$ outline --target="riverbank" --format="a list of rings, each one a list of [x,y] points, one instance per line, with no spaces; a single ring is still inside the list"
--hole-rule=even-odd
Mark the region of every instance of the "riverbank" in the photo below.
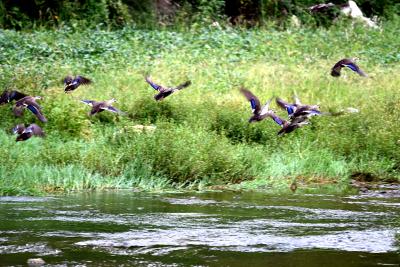
[[[0,36],[2,88],[9,86],[33,95],[41,95],[45,98],[40,103],[49,122],[41,125],[46,133],[46,139],[32,138],[28,141],[15,143],[15,137],[8,132],[17,123],[38,123],[29,111],[20,119],[13,117],[10,106],[1,106],[0,159],[0,195],[22,195],[77,190],[115,188],[138,188],[142,190],[161,190],[171,188],[201,189],[213,185],[240,184],[248,188],[287,188],[297,178],[305,186],[314,181],[330,184],[339,191],[347,190],[351,176],[358,173],[372,176],[379,181],[398,181],[400,177],[399,129],[396,124],[400,110],[400,98],[398,92],[400,55],[398,51],[399,22],[394,21],[384,24],[382,31],[362,28],[298,29],[280,31],[203,28],[193,32],[147,31],[128,28],[116,31],[79,31],[73,30],[22,32],[2,31]],[[304,103],[319,104],[322,111],[333,112],[349,107],[356,108],[361,112],[337,116],[323,116],[312,119],[312,124],[283,137],[277,137],[278,126],[270,120],[248,124],[251,111],[248,103],[237,90],[242,84],[259,96],[262,102],[274,96],[290,99],[295,92]],[[166,85],[174,85],[190,79],[193,85],[159,102],[153,100],[154,91],[143,80],[144,73],[150,74],[154,80]],[[106,113],[90,118],[86,115],[90,107],[79,102],[80,99],[106,100],[114,97],[119,101],[114,105],[129,115],[123,116]],[[341,78],[329,76],[331,66],[339,59],[354,56],[361,57],[359,65],[370,77],[365,79],[347,70]],[[61,79],[68,74],[82,74],[94,80],[92,85],[79,88],[71,94],[64,94]],[[134,125],[148,125],[157,127],[154,132],[141,133]],[[280,117],[286,114],[273,104]]]

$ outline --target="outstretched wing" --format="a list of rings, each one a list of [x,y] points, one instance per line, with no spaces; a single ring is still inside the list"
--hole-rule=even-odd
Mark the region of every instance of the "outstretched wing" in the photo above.
[[[261,116],[262,115],[266,114],[270,111],[269,106],[273,98],[271,97],[265,104],[262,108],[260,112]]]
[[[146,76],[145,79],[148,84],[154,89],[158,91],[163,91],[164,89],[164,87],[153,82],[149,76]]]
[[[93,106],[96,102],[97,101],[89,100],[82,100],[80,101],[88,105]]]
[[[260,112],[261,108],[260,102],[259,100],[253,93],[246,89],[247,88],[242,87],[240,90],[241,93],[246,97],[248,101],[250,101],[251,106],[253,114],[257,114]]]
[[[0,99],[0,105],[5,104],[13,100],[15,100],[17,101],[21,99],[27,95],[15,90],[10,91],[6,90],[1,94]]]
[[[283,109],[286,110],[289,116],[295,112],[296,108],[296,106],[292,104],[290,104],[287,102],[278,97],[277,96],[276,101],[277,105]]]
[[[75,80],[76,80],[78,84],[85,85],[90,84],[92,81],[89,79],[85,77],[81,76],[77,75],[79,76],[76,76]]]
[[[44,135],[44,133],[41,127],[36,124],[32,123],[34,124],[31,124],[27,127],[25,131],[27,132],[28,131],[32,132],[34,135],[43,137]]]
[[[126,113],[112,106],[108,106],[108,107],[102,109],[105,109],[109,111],[123,115],[127,114]]]
[[[186,82],[181,84],[174,88],[176,90],[180,90],[187,87],[191,85],[191,81],[186,81]]]
[[[27,106],[27,107],[39,120],[43,122],[47,122],[47,120],[41,112],[36,106],[30,104],[28,105]]]
[[[27,96],[27,95],[16,90],[12,90],[10,93],[9,100],[10,101],[14,100],[17,101]]]
[[[358,65],[357,65],[353,62],[348,62],[347,64],[343,64],[344,67],[346,67],[359,74],[360,76],[367,77],[367,75],[360,69]]]
[[[267,115],[272,118],[276,123],[282,127],[284,124],[285,122],[286,121],[282,119],[278,116],[272,112]]]

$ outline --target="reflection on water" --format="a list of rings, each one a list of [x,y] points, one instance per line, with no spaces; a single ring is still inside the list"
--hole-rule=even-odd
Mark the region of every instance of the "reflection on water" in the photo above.
[[[385,197],[368,195],[340,197],[323,195],[298,195],[271,196],[258,193],[204,193],[182,194],[149,194],[118,191],[43,198],[33,197],[0,197],[0,266],[25,265],[28,258],[41,257],[51,266],[83,265],[88,266],[280,266],[398,266],[399,261],[400,209],[400,196]]]

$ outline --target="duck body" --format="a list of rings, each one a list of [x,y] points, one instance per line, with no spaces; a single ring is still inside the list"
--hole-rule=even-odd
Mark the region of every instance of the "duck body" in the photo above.
[[[177,91],[187,87],[190,85],[191,85],[191,81],[187,81],[175,87],[165,87],[161,85],[154,83],[148,75],[147,77],[146,75],[145,80],[151,87],[157,91],[158,91],[158,94],[154,95],[154,99],[157,101],[160,101],[167,97],[173,93]]]
[[[92,108],[90,112],[89,111],[89,116],[92,116],[96,114],[105,111],[103,110],[109,111],[115,113],[123,114],[125,113],[121,111],[112,106],[112,103],[116,102],[116,99],[113,98],[113,99],[106,101],[102,101],[86,100],[82,100],[80,101],[88,105],[92,106]]]
[[[269,99],[264,106],[261,106],[259,99],[250,91],[243,87],[239,90],[247,99],[250,103],[253,115],[249,118],[249,123],[258,122],[263,120],[268,117],[270,117],[273,112],[273,111],[269,109],[269,106],[272,99]]]
[[[359,74],[360,76],[367,77],[366,73],[362,71],[359,67],[355,62],[358,59],[354,58],[355,59],[344,58],[339,61],[332,67],[331,71],[331,75],[334,77],[339,77],[341,74],[341,69],[344,67],[346,67],[355,72]]]
[[[296,120],[288,122],[289,121],[285,121],[283,125],[282,124],[282,129],[279,131],[278,131],[277,135],[282,135],[287,134],[292,132],[298,128],[299,128],[308,124],[310,123],[306,120],[302,118],[300,120]]]
[[[47,120],[43,114],[42,115],[41,106],[35,101],[38,99],[42,99],[42,97],[38,96],[25,96],[17,101],[13,109],[15,115],[18,117],[22,116],[23,112],[25,108],[29,109],[41,122],[47,122]]]
[[[29,139],[33,136],[45,137],[43,136],[45,135],[41,127],[36,124],[32,123],[34,124],[31,124],[27,127],[26,128],[24,124],[19,124],[17,125],[12,129],[13,133],[18,135],[16,139],[16,142],[23,141],[25,141]]]
[[[91,83],[92,81],[89,79],[85,77],[79,75],[75,77],[69,76],[68,76],[64,78],[64,92],[67,93],[73,91],[79,87],[81,85],[86,85]]]

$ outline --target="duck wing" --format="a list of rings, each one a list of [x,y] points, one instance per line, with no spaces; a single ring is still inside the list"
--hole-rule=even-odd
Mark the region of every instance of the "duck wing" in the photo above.
[[[27,96],[27,95],[20,92],[16,90],[11,90],[13,91],[4,90],[0,97],[0,105],[2,105],[12,101],[15,100],[17,101]]]
[[[153,82],[149,76],[146,76],[145,79],[146,82],[154,89],[160,92],[163,91],[165,91],[165,88],[164,87]]]
[[[279,125],[282,127],[283,127],[283,126],[286,122],[286,121],[278,116],[272,112],[271,112],[267,114],[269,115],[268,116]]]
[[[10,93],[9,97],[9,101],[15,100],[16,101],[17,101],[27,96],[27,95],[16,90],[12,90]]]
[[[269,107],[271,102],[273,98],[271,97],[265,104],[262,108],[260,112],[261,115],[264,115],[268,113],[269,111],[270,113],[270,111]]]
[[[107,110],[114,113],[122,114],[122,115],[126,114],[126,113],[112,106],[107,106],[109,107],[101,108]]]
[[[247,99],[250,102],[253,114],[259,114],[261,110],[261,105],[259,100],[252,92],[247,89],[243,87],[240,90],[240,91]]]
[[[282,99],[278,97],[276,97],[276,104],[281,108],[285,110],[286,110],[289,105],[290,107],[290,104]]]
[[[36,124],[32,123],[34,124],[30,124],[26,129],[25,132],[31,132],[34,134],[32,135],[43,137],[45,135],[41,127]]]
[[[91,83],[92,81],[89,79],[85,77],[81,76],[78,75],[74,80],[80,85],[86,85]]]
[[[41,112],[41,110],[34,105],[29,104],[28,106],[27,104],[27,107],[40,121],[45,123],[46,121],[47,123],[47,120]]]
[[[367,75],[361,70],[357,64],[352,61],[348,62],[342,65],[345,67],[346,67],[359,74],[360,76],[367,77]]]
[[[191,81],[186,81],[186,82],[181,84],[174,88],[174,90],[180,90],[187,87],[191,85]]]
[[[81,100],[81,102],[91,106],[94,106],[97,102],[93,100]]]

